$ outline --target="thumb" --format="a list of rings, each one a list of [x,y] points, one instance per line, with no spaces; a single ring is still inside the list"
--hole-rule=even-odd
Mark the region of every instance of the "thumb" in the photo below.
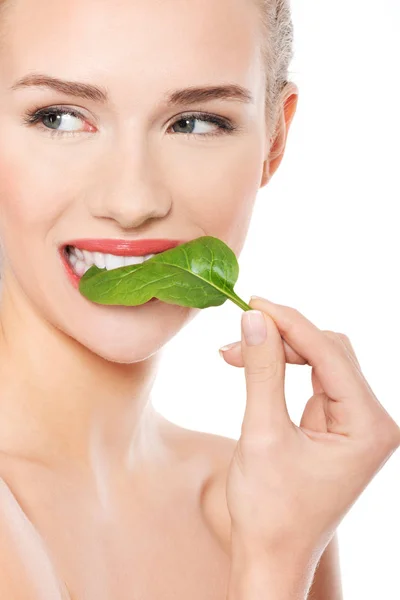
[[[265,438],[272,434],[284,433],[287,429],[293,425],[288,413],[284,394],[286,358],[281,335],[273,319],[265,313],[258,310],[247,310],[242,314],[241,327],[241,346],[245,372],[247,397],[245,413],[242,426],[242,437],[255,438]]]

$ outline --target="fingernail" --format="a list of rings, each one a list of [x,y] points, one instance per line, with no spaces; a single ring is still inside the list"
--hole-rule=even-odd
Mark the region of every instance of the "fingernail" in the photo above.
[[[222,357],[222,353],[232,348],[241,342],[235,342],[224,346],[219,349],[219,353],[221,354]]]
[[[248,346],[252,346],[261,344],[265,342],[267,335],[267,328],[266,321],[262,312],[257,310],[251,310],[243,313],[242,318],[243,330],[245,341]]]

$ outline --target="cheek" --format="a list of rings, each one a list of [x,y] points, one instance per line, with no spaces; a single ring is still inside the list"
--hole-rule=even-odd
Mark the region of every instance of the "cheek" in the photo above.
[[[208,235],[212,235],[224,240],[238,256],[242,248],[245,240],[258,190],[261,182],[263,167],[263,153],[264,149],[260,140],[254,136],[249,136],[245,140],[237,138],[231,145],[227,144],[217,149],[204,149],[204,157],[199,157],[200,153],[196,153],[196,164],[192,166],[187,159],[185,163],[184,176],[179,178],[180,184],[179,194],[175,197],[178,204],[178,198],[182,198],[182,205],[178,209]],[[176,178],[174,184],[176,192]]]
[[[225,240],[238,257],[242,249],[247,233],[261,179],[263,166],[261,153],[254,145],[246,154],[241,153],[241,160],[236,162],[234,167],[223,174],[226,186],[221,194],[221,205],[215,215],[215,230],[217,236]]]
[[[47,234],[57,220],[58,215],[63,211],[63,198],[69,194],[57,183],[57,179],[41,163],[40,167],[22,153],[13,160],[6,156],[2,155],[0,150],[0,238],[5,251],[10,257],[11,262],[15,252],[28,248],[35,256],[35,247],[51,244],[51,240],[46,240]]]

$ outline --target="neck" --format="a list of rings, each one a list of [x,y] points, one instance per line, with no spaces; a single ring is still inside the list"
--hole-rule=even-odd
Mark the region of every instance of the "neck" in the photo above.
[[[45,320],[28,301],[22,291],[17,291],[2,281],[0,309],[0,451],[6,454],[56,467],[75,466],[98,476],[99,471],[113,473],[138,467],[145,461],[154,462],[162,456],[164,450],[160,433],[161,416],[154,410],[150,401],[150,392],[156,375],[157,355],[137,363],[123,364],[105,360]]]

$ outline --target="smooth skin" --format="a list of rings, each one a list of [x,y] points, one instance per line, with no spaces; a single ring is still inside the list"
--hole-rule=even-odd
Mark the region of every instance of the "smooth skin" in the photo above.
[[[0,62],[0,237],[2,255],[0,316],[0,500],[2,506],[0,522],[0,597],[16,600],[57,600],[59,593],[74,600],[132,600],[132,594],[145,600],[159,598],[224,600],[229,579],[231,522],[226,499],[226,482],[237,440],[176,427],[153,409],[150,396],[163,346],[197,315],[198,310],[165,303],[130,308],[97,305],[84,299],[67,279],[58,254],[58,245],[80,237],[128,239],[149,238],[194,239],[208,234],[224,240],[239,258],[245,240],[258,190],[269,182],[283,158],[289,128],[296,110],[299,89],[292,83],[282,97],[275,136],[267,129],[264,116],[265,82],[259,55],[259,16],[251,0],[134,1],[128,0],[14,0],[3,16]],[[165,93],[173,89],[229,83],[245,86],[255,98],[251,105],[225,99],[170,105],[164,102]],[[12,89],[19,79],[33,72],[96,85],[108,91],[109,101],[40,86]],[[336,538],[327,546],[315,575],[315,600],[340,600]],[[204,134],[218,131],[216,124],[195,120],[185,135],[175,124],[192,112],[220,116],[238,127],[234,133],[204,138]],[[57,135],[44,120],[28,127],[25,121],[28,113],[57,106],[76,110],[81,117],[62,117]]]

